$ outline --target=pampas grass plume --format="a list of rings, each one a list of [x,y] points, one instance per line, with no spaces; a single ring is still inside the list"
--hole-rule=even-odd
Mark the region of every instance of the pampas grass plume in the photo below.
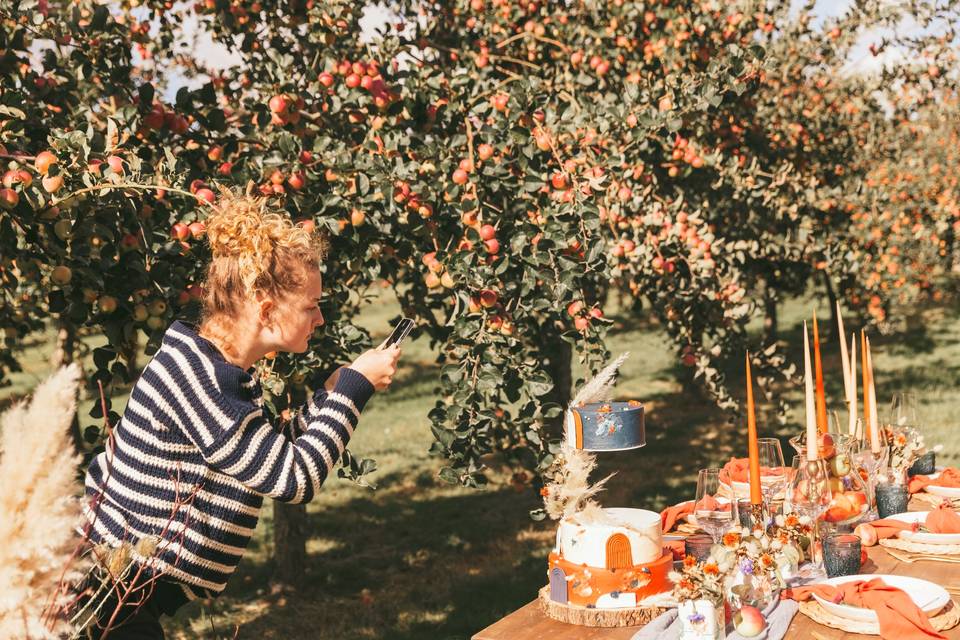
[[[75,476],[80,457],[75,451],[69,433],[76,406],[76,392],[80,374],[80,366],[73,364],[59,370],[37,388],[31,401],[18,403],[0,416],[0,560],[0,638],[55,638],[64,627],[49,628],[43,615],[77,546],[74,528],[79,523],[81,490]],[[76,578],[82,569],[76,565],[65,577]]]

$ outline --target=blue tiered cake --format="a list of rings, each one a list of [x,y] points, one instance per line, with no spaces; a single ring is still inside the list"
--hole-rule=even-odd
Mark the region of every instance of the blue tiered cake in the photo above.
[[[638,448],[645,445],[644,409],[642,403],[634,400],[624,402],[599,402],[585,403],[568,410],[565,424],[566,442],[568,446],[579,450],[596,451],[618,451]]]

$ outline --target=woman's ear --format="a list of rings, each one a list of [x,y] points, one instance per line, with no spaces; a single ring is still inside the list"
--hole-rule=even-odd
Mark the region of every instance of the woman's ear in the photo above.
[[[265,326],[272,326],[273,322],[273,313],[276,306],[271,298],[267,297],[263,297],[258,300],[258,318],[261,324]]]

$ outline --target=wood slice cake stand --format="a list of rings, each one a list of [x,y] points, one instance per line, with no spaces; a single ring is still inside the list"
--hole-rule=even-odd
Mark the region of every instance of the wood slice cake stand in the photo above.
[[[550,599],[550,591],[549,586],[545,586],[539,590],[538,597],[541,608],[547,616],[560,622],[589,627],[616,627],[641,626],[646,624],[668,610],[660,607],[631,607],[619,609],[600,609],[568,604],[561,604]]]

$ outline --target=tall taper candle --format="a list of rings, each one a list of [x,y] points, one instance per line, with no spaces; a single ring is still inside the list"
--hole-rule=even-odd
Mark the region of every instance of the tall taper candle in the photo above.
[[[816,397],[816,426],[819,433],[826,433],[828,430],[827,414],[825,402],[825,398],[818,328],[816,314],[814,311],[813,320],[814,362],[815,367]]]
[[[854,384],[854,380],[850,376],[850,363],[846,344],[845,333],[840,304],[837,300],[836,305],[838,328],[838,332],[841,350],[841,361],[843,372],[845,399],[848,405],[851,403]]]
[[[850,351],[850,369],[847,374],[852,383],[849,392],[849,398],[850,404],[848,408],[849,414],[849,435],[854,438],[857,438],[857,393],[856,362],[857,354],[855,333],[851,336]]]
[[[872,362],[872,354],[869,337],[866,338],[867,358],[867,365],[869,369],[869,392],[870,410],[871,450],[875,452],[879,452],[881,447],[881,442],[879,429],[877,403],[876,396],[874,374]]]
[[[874,431],[872,422],[870,420],[870,368],[867,361],[867,333],[861,329],[860,332],[860,367],[863,371],[863,428],[866,429],[870,437],[870,450],[875,453],[880,453],[880,434]]]
[[[747,411],[748,431],[749,484],[751,504],[760,504],[762,500],[762,495],[760,479],[760,468],[758,439],[757,434],[751,369],[749,353],[746,354]]]
[[[806,320],[804,323],[804,358],[805,392],[806,432],[806,448],[808,460],[817,460],[819,456],[819,450],[817,429],[816,425],[814,391],[811,369],[809,341]]]

